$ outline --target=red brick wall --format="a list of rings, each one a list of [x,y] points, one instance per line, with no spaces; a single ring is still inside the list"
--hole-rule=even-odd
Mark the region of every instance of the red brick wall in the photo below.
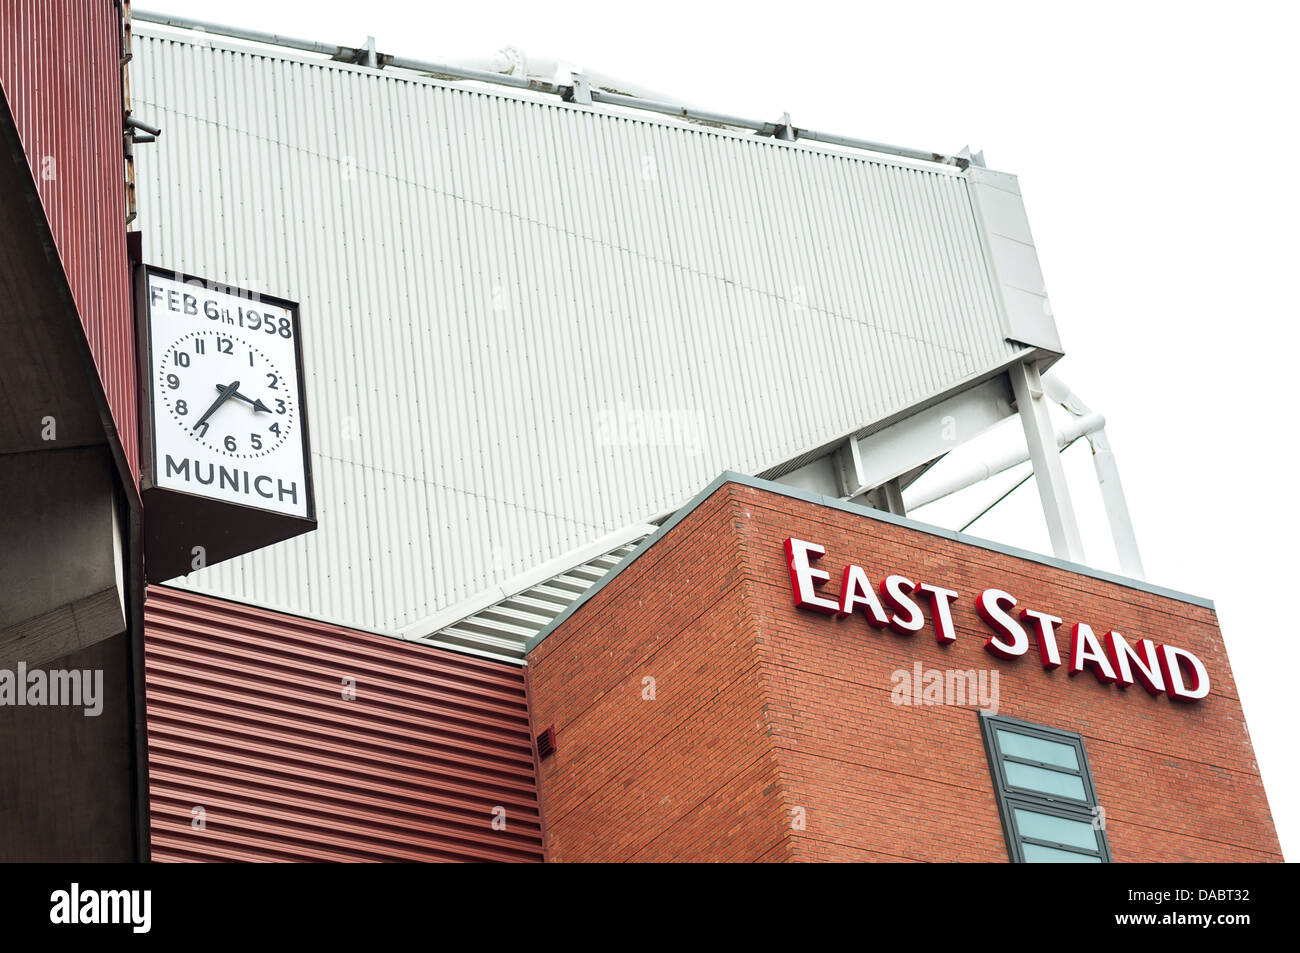
[[[534,649],[529,671],[533,725],[557,728],[558,751],[542,762],[540,783],[551,860],[1007,860],[1007,855],[975,707],[895,705],[890,697],[895,669],[998,670],[1000,714],[1083,734],[1115,861],[1281,860],[1280,850],[1214,613],[1209,609],[872,518],[737,484],[725,484]],[[794,608],[782,544],[791,534],[826,546],[831,593],[846,562],[862,564],[875,583],[893,571],[962,593],[954,608],[957,642],[941,647],[930,622],[915,636],[875,630],[857,615],[842,620]],[[1076,621],[1191,650],[1207,665],[1211,696],[1191,705],[1102,684],[1089,672],[1068,675],[1069,626]],[[1025,606],[1063,617],[1059,642],[1067,665],[1048,671],[1033,649],[1016,660],[1000,660],[982,648],[991,631],[973,609],[976,594],[989,586],[1008,590]],[[646,677],[654,678],[655,700],[641,698]],[[800,807],[807,827],[791,824]]]

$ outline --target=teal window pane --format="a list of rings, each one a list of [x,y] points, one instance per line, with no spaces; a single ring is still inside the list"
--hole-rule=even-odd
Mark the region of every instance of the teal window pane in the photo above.
[[[1090,850],[1098,849],[1096,834],[1090,823],[1021,809],[1014,809],[1015,819],[1020,836],[1049,841]]]
[[[1102,863],[1099,857],[1081,854],[1030,844],[1023,844],[1024,861],[1028,863]]]
[[[1054,796],[1065,797],[1081,801],[1086,800],[1083,782],[1081,777],[1043,768],[1006,761],[1004,765],[1008,784],[1013,786]]]
[[[999,746],[1003,754],[1019,757],[1073,770],[1080,770],[1076,750],[1073,745],[1055,742],[1028,735],[998,729],[997,733]]]

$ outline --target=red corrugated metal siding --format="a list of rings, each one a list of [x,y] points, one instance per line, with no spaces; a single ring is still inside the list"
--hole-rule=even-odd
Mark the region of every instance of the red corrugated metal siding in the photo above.
[[[146,683],[153,860],[224,860],[307,861],[460,860],[540,861],[543,857],[536,777],[522,668],[166,588],[151,587],[146,602]],[[343,700],[343,678],[356,678],[356,699]],[[205,830],[194,828],[195,807],[203,807]],[[493,830],[492,821],[504,808],[505,830]]]
[[[118,6],[111,0],[4,0],[0,5],[0,80],[14,116],[54,237],[133,477],[138,473],[137,396],[134,334],[125,238],[125,198],[120,67],[120,24]]]

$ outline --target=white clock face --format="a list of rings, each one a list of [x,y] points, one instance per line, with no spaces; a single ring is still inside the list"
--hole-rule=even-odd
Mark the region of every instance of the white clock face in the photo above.
[[[174,420],[195,441],[211,451],[235,459],[251,460],[270,455],[285,443],[296,423],[295,395],[288,389],[292,382],[258,345],[217,330],[197,330],[179,337],[156,361],[158,381],[164,407]]]
[[[294,306],[150,270],[146,274],[152,425],[152,484],[157,487],[299,517],[314,517],[306,449],[306,420],[301,394],[298,328]]]

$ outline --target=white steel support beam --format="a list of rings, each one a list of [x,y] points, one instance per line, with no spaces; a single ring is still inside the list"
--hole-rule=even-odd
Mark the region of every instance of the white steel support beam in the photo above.
[[[901,516],[906,516],[907,512],[903,497],[902,478],[895,478],[870,489],[865,492],[851,498],[851,502],[857,503],[871,508]]]
[[[838,481],[838,495],[842,498],[850,498],[864,492],[868,487],[864,484],[866,467],[860,442],[854,438],[850,438],[834,453],[835,471]]]
[[[1145,578],[1135,535],[1115,460],[1103,426],[1089,435],[1095,469],[1112,536],[1122,572],[1138,579]],[[1096,416],[1055,374],[1048,374],[1042,381],[1048,398],[1064,407],[1077,421]]]
[[[1054,552],[1057,557],[1077,562],[1084,561],[1083,547],[1052,425],[1039,371],[1034,363],[1028,361],[1013,366],[1008,372],[1029,451],[1035,478]]]
[[[896,478],[887,482],[880,487],[882,499],[888,512],[900,516],[905,516],[906,512],[900,480]]]
[[[1005,376],[1000,375],[969,386],[925,409],[912,413],[862,437],[849,437],[836,448],[779,478],[779,482],[842,499],[854,499],[893,480],[907,481],[917,471],[1014,414],[1012,406],[1013,397]]]
[[[1122,573],[1138,579],[1145,579],[1144,571],[1117,466],[1103,428],[1090,437],[1093,453],[1093,461]]]

